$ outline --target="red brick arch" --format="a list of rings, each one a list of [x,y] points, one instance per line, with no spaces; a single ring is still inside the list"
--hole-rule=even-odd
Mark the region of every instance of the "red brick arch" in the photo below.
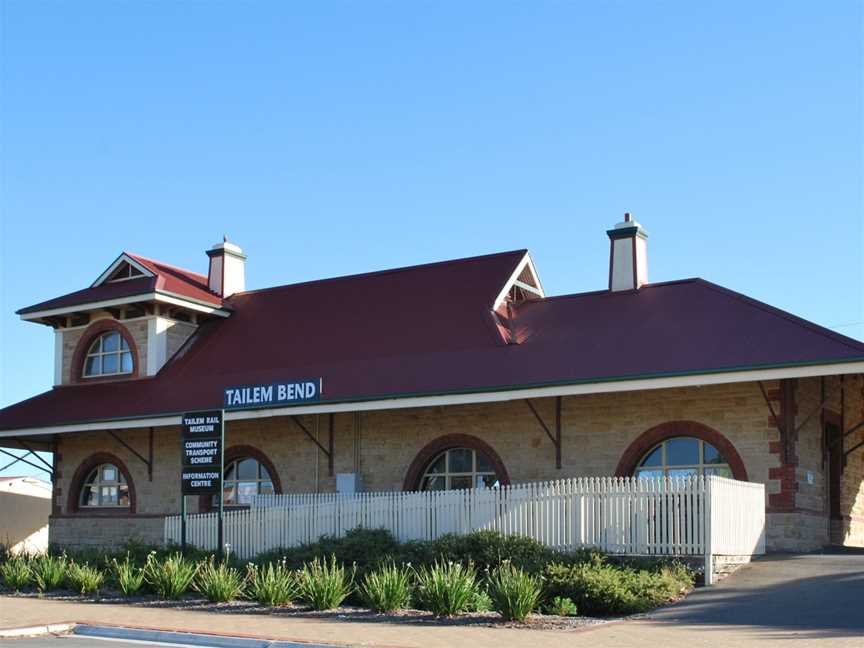
[[[649,450],[664,440],[676,437],[692,437],[700,439],[714,446],[726,459],[735,479],[744,481],[748,480],[746,469],[744,463],[736,449],[728,439],[719,432],[708,426],[695,421],[679,420],[661,423],[644,432],[631,443],[622,456],[616,469],[616,476],[632,476],[639,462]]]
[[[89,515],[126,515],[135,513],[137,505],[135,486],[130,473],[125,463],[113,454],[105,452],[97,452],[90,456],[81,463],[76,470],[71,481],[67,501],[66,513],[85,513]],[[87,507],[81,508],[79,504],[81,491],[84,485],[84,481],[92,470],[101,464],[113,464],[125,478],[128,487],[129,497],[129,507]]]
[[[403,484],[403,490],[410,491],[419,489],[422,476],[430,462],[438,455],[446,450],[457,448],[469,448],[486,455],[493,464],[499,481],[503,485],[509,484],[509,477],[502,460],[495,450],[488,444],[476,437],[463,434],[450,434],[435,439],[422,448],[410,465]]]
[[[121,323],[112,319],[101,319],[91,324],[80,337],[73,354],[70,369],[70,382],[75,383],[89,383],[94,382],[135,378],[139,375],[139,359],[138,348],[130,331]],[[104,376],[83,377],[84,364],[88,350],[97,337],[108,331],[117,331],[127,342],[131,351],[133,362],[132,373],[124,374]]]

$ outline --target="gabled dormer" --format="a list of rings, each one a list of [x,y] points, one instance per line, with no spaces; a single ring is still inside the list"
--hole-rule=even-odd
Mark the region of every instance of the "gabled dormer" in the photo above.
[[[113,283],[146,277],[153,277],[154,273],[128,253],[124,252],[101,274],[91,286],[91,288],[107,283]]]
[[[494,302],[492,309],[492,315],[502,340],[508,344],[519,344],[519,336],[516,324],[515,306],[525,301],[545,298],[545,293],[530,254],[524,250],[524,255],[511,274],[508,280],[502,287]]]
[[[21,309],[17,312],[22,319],[50,326],[55,330],[55,385],[124,380],[154,376],[190,339],[200,324],[208,319],[229,317],[231,311],[221,294],[211,289],[208,276],[124,251],[87,288]],[[238,257],[243,253],[234,245]]]

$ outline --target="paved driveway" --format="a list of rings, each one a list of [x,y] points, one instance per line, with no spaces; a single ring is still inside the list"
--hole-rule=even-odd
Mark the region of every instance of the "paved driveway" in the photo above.
[[[694,625],[731,628],[745,626],[765,629],[775,634],[785,632],[805,634],[812,637],[858,637],[864,647],[864,550],[840,550],[829,554],[787,555],[770,555],[743,568],[715,587],[699,590],[679,604],[652,615],[653,619]]]

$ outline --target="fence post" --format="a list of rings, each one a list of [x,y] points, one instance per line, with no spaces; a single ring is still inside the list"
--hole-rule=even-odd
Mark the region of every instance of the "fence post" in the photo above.
[[[705,586],[713,585],[714,581],[713,568],[713,544],[712,511],[713,507],[712,488],[713,476],[707,476],[702,479],[704,479],[704,508],[705,522],[704,527],[705,531],[704,542],[704,582]]]

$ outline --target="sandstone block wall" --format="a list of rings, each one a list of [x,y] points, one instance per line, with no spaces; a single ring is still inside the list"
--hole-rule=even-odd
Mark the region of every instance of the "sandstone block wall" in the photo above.
[[[730,441],[742,458],[749,480],[763,483],[783,503],[790,488],[778,454],[779,434],[757,383],[750,383],[566,397],[562,403],[562,469],[555,469],[555,448],[524,401],[339,414],[334,417],[334,473],[359,471],[364,491],[401,490],[411,463],[425,445],[446,434],[473,435],[490,445],[500,456],[513,482],[613,474],[626,448],[646,430],[671,420],[695,421],[711,427]],[[121,543],[125,538],[161,539],[161,516],[179,513],[180,428],[164,427],[154,431],[154,464],[152,481],[145,465],[109,436],[100,432],[60,435],[52,540],[64,544],[94,544],[94,537]],[[797,438],[792,507],[769,507],[767,536],[770,550],[810,550],[828,542],[824,468],[821,461],[819,416],[802,426]],[[226,449],[245,444],[259,450],[273,462],[284,492],[327,492],[335,490],[335,476],[329,474],[327,458],[289,417],[229,421],[226,430]],[[70,482],[77,467],[96,451],[112,453],[125,463],[136,489],[136,515],[97,518],[68,510],[67,501]],[[864,493],[860,487],[864,473],[864,453],[850,457],[844,477],[844,511],[849,510],[843,541],[849,544],[864,542]],[[820,389],[820,379],[807,379],[796,383],[798,422],[802,423]],[[327,447],[330,415],[300,417],[307,430]],[[149,432],[139,429],[118,431],[125,441],[146,456]],[[859,397],[846,396],[847,418],[864,407],[862,377],[846,377],[857,386]],[[554,424],[554,398],[532,401],[550,429]],[[764,384],[771,394],[780,389],[777,381]],[[199,502],[189,499],[189,513],[197,512]],[[814,485],[807,484],[807,471],[813,473]],[[99,532],[88,536],[90,526],[99,526]]]

